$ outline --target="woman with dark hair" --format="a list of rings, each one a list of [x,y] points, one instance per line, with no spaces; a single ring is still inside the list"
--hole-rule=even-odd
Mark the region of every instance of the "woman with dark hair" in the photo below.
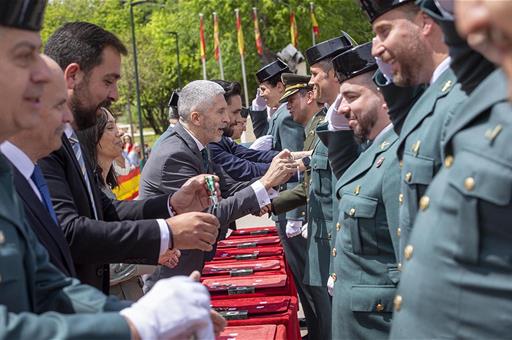
[[[116,174],[114,167],[115,159],[121,155],[123,150],[122,132],[118,128],[114,116],[108,109],[101,107],[97,111],[98,116],[96,126],[76,132],[84,153],[91,163],[94,174],[101,189],[106,195],[112,199],[116,199],[112,189],[118,186]],[[136,301],[143,295],[142,286],[140,275],[145,274],[151,274],[155,266],[127,264],[111,264],[110,267],[110,288],[111,293],[121,298]],[[170,267],[176,266],[179,259],[180,251],[175,251],[166,264]]]

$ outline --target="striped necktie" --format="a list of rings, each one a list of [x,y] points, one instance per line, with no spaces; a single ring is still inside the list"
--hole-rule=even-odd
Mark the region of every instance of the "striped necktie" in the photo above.
[[[203,168],[206,173],[208,173],[209,165],[209,155],[208,150],[206,147],[202,149],[201,152],[203,164]]]
[[[92,193],[91,183],[87,174],[85,163],[80,145],[78,138],[74,131],[68,139],[71,145],[76,158],[80,167],[81,172],[85,180],[87,189],[90,197],[91,203],[93,209],[94,217],[98,221],[98,216],[95,203],[94,197]]]
[[[31,176],[32,180],[36,186],[41,196],[43,205],[45,206],[54,222],[58,225],[58,221],[51,201],[51,197],[45,180],[41,171],[40,167],[36,164],[33,172]]]

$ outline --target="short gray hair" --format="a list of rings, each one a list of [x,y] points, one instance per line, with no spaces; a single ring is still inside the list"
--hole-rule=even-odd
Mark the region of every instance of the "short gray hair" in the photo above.
[[[210,107],[215,96],[220,95],[224,95],[225,92],[221,86],[214,82],[206,80],[197,80],[189,83],[180,91],[178,102],[178,112],[181,119],[187,122],[190,113],[195,111],[203,113]]]

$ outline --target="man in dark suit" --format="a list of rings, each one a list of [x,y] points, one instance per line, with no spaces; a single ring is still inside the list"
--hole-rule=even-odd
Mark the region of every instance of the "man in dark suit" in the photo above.
[[[118,98],[117,83],[120,77],[121,55],[126,54],[126,48],[116,36],[95,25],[82,22],[66,23],[52,35],[45,46],[46,53],[56,61],[63,71],[69,94],[67,104],[71,110],[74,118],[73,126],[66,128],[62,138],[62,147],[39,162],[48,185],[56,215],[69,244],[78,276],[81,280],[107,292],[109,288],[109,263],[156,264],[159,258],[171,248],[211,250],[217,235],[218,222],[214,216],[198,212],[210,205],[208,200],[197,199],[197,194],[206,191],[203,178],[192,179],[184,188],[171,197],[163,195],[142,201],[113,201],[104,195],[95,182],[88,160],[82,151],[74,130],[86,128],[95,124],[98,106],[107,106]]]
[[[220,141],[211,143],[208,146],[212,161],[222,167],[224,171],[234,179],[240,181],[246,181],[263,176],[268,169],[273,158],[279,152],[273,150],[265,151],[253,150],[238,144],[231,139],[233,135],[235,127],[242,118],[241,115],[242,106],[241,95],[241,85],[237,82],[229,82],[221,80],[215,80],[213,81],[222,86],[225,92],[224,97],[227,103],[227,110],[229,117],[229,122],[224,130],[224,134]]]
[[[200,80],[189,83],[180,93],[178,108],[180,120],[169,137],[162,140],[158,150],[152,153],[141,174],[140,194],[143,199],[157,195],[173,193],[186,181],[191,177],[201,173],[214,173],[219,176],[221,192],[225,199],[213,207],[212,212],[219,220],[221,228],[221,238],[229,224],[237,219],[250,213],[258,212],[260,208],[270,203],[269,191],[273,187],[287,181],[295,171],[296,167],[295,162],[289,159],[290,153],[286,151],[275,158],[266,174],[259,180],[252,183],[246,182],[236,182],[217,165],[210,160],[207,145],[212,142],[219,141],[229,120],[226,110],[227,104],[224,98],[224,91],[222,87],[214,82]],[[186,274],[196,269],[202,269],[204,258],[208,259],[214,254],[205,254],[200,251],[182,252],[179,266],[171,270],[160,266],[146,283],[147,287],[160,278],[180,274]]]

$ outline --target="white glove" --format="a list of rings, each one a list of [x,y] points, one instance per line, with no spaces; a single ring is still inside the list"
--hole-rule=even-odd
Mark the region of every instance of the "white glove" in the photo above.
[[[273,137],[272,135],[265,135],[260,137],[253,142],[249,148],[254,150],[267,151],[272,149]]]
[[[393,75],[392,66],[382,61],[382,59],[378,57],[375,58],[375,59],[379,69],[382,73],[387,81],[386,85],[392,83],[393,79]]]
[[[214,339],[213,326],[210,315],[210,297],[206,287],[186,276],[177,276],[172,278],[159,280],[148,293],[130,307],[121,310],[120,314],[131,321],[142,339],[185,339],[193,336],[197,339]]]
[[[302,230],[301,231],[302,225],[302,221],[300,220],[288,220],[286,226],[286,234],[288,238],[291,238],[301,234]]]
[[[350,130],[350,126],[349,126],[347,118],[342,114],[338,114],[338,107],[342,101],[342,97],[340,93],[336,99],[334,103],[330,106],[326,114],[326,119],[328,122],[328,130],[331,131],[346,130]]]
[[[334,292],[334,284],[335,282],[332,276],[330,274],[327,282],[327,286],[328,294],[331,296],[333,296]]]
[[[254,111],[260,111],[265,110],[267,109],[267,105],[265,99],[261,96],[259,88],[258,88],[256,92],[256,96],[253,100],[252,102],[251,109]]]
[[[308,237],[308,229],[307,231],[308,224],[307,223],[303,224],[303,225],[301,229],[301,234],[304,239],[307,239]]]

